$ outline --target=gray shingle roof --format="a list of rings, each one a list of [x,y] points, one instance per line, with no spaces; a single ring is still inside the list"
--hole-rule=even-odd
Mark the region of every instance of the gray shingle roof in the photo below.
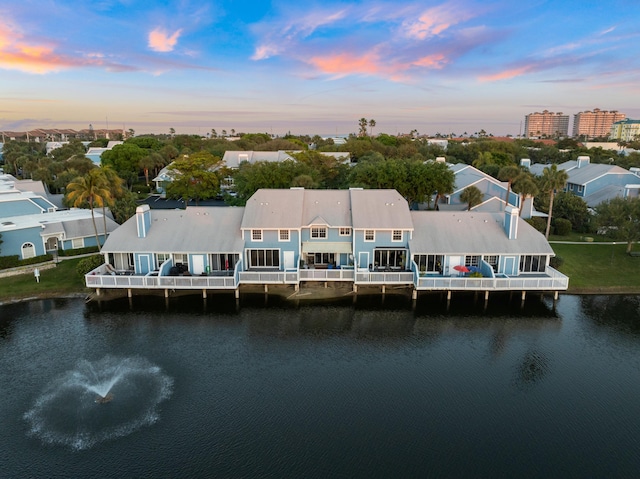
[[[411,216],[413,220],[415,231],[413,237],[409,242],[412,253],[445,254],[482,254],[486,255],[515,254],[554,254],[552,249],[542,234],[536,230],[522,219],[518,217],[518,227],[517,240],[509,240],[503,228],[504,213],[411,211]]]
[[[132,217],[109,236],[102,250],[106,253],[128,252],[197,253],[235,252],[242,253],[244,245],[242,238],[240,228],[244,208],[236,207],[190,207],[184,210],[150,210],[151,220],[151,225],[146,238],[137,238],[136,216]]]
[[[351,198],[352,220],[354,229],[392,229],[413,230],[413,225],[409,208],[407,202],[396,190],[390,189],[372,189],[368,190],[350,189]]]

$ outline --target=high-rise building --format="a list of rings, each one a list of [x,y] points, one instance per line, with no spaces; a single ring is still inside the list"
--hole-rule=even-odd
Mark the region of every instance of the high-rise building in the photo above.
[[[612,124],[625,119],[626,115],[614,110],[611,111],[601,110],[597,108],[592,111],[586,111],[578,113],[574,115],[573,129],[572,133],[574,137],[578,137],[583,136],[587,138],[607,137],[610,133]]]
[[[640,120],[625,119],[616,122],[611,125],[609,137],[612,140],[616,140],[628,142],[640,139]]]
[[[541,113],[537,112],[529,114],[525,116],[525,129],[524,134],[528,137],[533,137],[550,136],[554,137],[561,136],[567,136],[569,128],[569,116],[565,115],[561,112],[556,113],[545,110]]]

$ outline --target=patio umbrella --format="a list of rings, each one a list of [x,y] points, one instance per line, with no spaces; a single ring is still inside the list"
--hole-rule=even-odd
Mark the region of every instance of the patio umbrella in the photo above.
[[[468,269],[471,273],[481,272],[479,271],[481,271],[479,267],[473,266],[469,266]]]
[[[457,265],[452,268],[455,270],[461,272],[466,273],[470,272],[469,268],[464,265]]]

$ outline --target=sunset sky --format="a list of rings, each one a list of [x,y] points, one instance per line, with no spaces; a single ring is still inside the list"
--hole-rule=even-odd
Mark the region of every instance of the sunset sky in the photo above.
[[[546,109],[571,115],[591,109],[618,110],[640,120],[640,2],[634,0],[492,1],[333,1],[319,1],[71,0],[0,0],[0,130],[20,131],[36,128],[131,128],[141,133],[208,133],[212,128],[229,131],[333,135],[357,132],[359,117],[377,120],[374,132],[399,133],[416,129],[421,134],[476,132],[482,129],[495,135],[518,134],[526,114]]]

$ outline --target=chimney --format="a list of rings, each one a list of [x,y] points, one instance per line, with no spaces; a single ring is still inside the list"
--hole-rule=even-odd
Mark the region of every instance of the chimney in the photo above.
[[[522,158],[520,161],[520,166],[530,169],[531,164],[531,160],[528,158]]]
[[[511,205],[507,205],[505,209],[504,226],[505,233],[507,234],[508,239],[517,239],[517,233],[518,219],[519,209]]]
[[[137,232],[138,238],[145,238],[147,235],[151,226],[150,209],[149,205],[145,205],[137,206],[136,211],[136,216]]]
[[[588,156],[578,156],[577,161],[577,168],[580,168],[585,166],[589,164],[590,162],[590,157]]]

